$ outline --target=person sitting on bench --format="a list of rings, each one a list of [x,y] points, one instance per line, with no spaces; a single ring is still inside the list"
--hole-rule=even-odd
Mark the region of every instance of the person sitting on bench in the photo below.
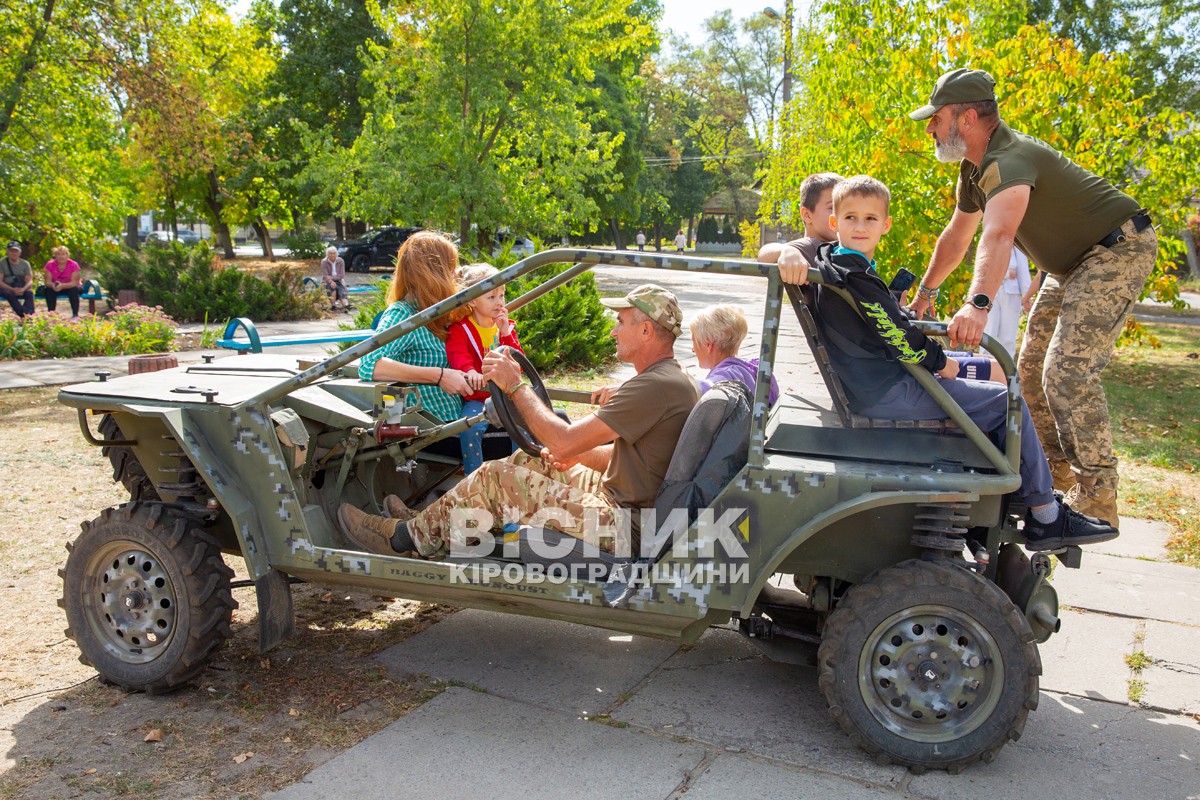
[[[946,413],[899,362],[915,365],[936,374],[947,393],[985,433],[1002,443],[1006,430],[1008,398],[1006,388],[994,383],[957,379],[958,365],[934,340],[915,328],[875,270],[874,253],[881,238],[890,228],[890,192],[882,182],[865,175],[844,180],[834,189],[831,223],[838,236],[838,244],[824,244],[818,249],[817,266],[825,283],[817,287],[816,320],[827,342],[830,358],[845,385],[851,408],[857,413],[876,418],[914,420],[948,418]],[[1022,402],[1022,429],[1019,472],[1023,483],[1015,495],[1028,507],[1023,528],[1029,550],[1056,550],[1066,546],[1098,543],[1118,537],[1118,530],[1106,522],[1079,513],[1054,496],[1049,467],[1026,405]],[[780,270],[781,279],[786,283],[806,284],[808,267]],[[842,287],[855,299],[853,306],[829,288]]]

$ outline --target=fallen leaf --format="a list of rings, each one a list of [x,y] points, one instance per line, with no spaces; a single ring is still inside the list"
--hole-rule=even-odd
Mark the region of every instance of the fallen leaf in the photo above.
[[[87,770],[82,774],[85,775],[91,775],[96,773],[98,771],[94,768],[92,768]]]
[[[292,741],[291,737],[287,735],[282,741],[285,743],[291,743]]]
[[[233,759],[235,763],[240,764],[252,757],[253,757],[254,753],[250,751],[237,755]]]
[[[265,658],[261,660],[260,665],[263,670],[269,670],[271,666],[271,662],[269,658]]]
[[[332,592],[328,592],[321,596],[320,600],[324,603],[328,603],[332,602],[333,596]]]
[[[163,738],[163,733],[162,729],[155,728],[148,732],[144,738],[144,742],[161,742]]]
[[[289,711],[289,716],[296,717],[300,716],[300,712],[296,709],[292,707]]]

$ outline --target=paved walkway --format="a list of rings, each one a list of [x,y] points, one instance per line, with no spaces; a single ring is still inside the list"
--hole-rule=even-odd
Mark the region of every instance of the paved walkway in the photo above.
[[[712,629],[690,650],[669,643],[568,624],[467,610],[456,614],[378,656],[395,675],[423,673],[456,685],[379,733],[329,761],[274,797],[278,800],[317,800],[351,791],[362,800],[402,796],[474,798],[711,798],[775,796],[810,798],[1054,798],[1061,800],[1200,798],[1200,572],[1166,562],[1163,546],[1170,532],[1161,524],[1125,519],[1118,541],[1088,548],[1081,570],[1058,569],[1053,579],[1064,606],[1062,632],[1040,648],[1044,671],[1039,709],[1031,714],[1022,738],[1001,751],[995,762],[952,776],[937,771],[917,777],[900,768],[877,766],[833,724],[818,688],[811,652],[796,665],[771,661],[751,642],[732,630]],[[756,351],[764,281],[619,268],[600,268],[596,278],[605,292],[619,292],[652,279],[675,289],[687,314],[711,302],[738,302],[750,316],[751,351]],[[127,358],[0,364],[0,387],[89,381],[97,369],[123,373]],[[784,389],[824,404],[828,399],[794,320],[788,319],[781,334],[777,371]],[[338,320],[263,326],[273,333],[336,328]],[[1124,657],[1144,651],[1150,665],[1135,675]],[[1142,681],[1141,705],[1129,703],[1130,681]],[[201,360],[202,351],[179,353],[181,364]],[[691,349],[686,339],[676,350],[681,357]]]

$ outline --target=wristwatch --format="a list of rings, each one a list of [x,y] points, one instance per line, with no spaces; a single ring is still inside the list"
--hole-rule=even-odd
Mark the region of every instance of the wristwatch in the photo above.
[[[983,293],[979,293],[972,296],[969,301],[969,304],[981,310],[990,311],[993,304],[991,298],[987,295]]]

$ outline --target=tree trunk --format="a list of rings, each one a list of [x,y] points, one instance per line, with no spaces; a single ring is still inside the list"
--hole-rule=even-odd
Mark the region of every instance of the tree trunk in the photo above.
[[[262,247],[263,256],[272,262],[276,260],[269,231],[267,226],[261,217],[256,217],[252,223],[252,227]]]
[[[137,215],[128,215],[125,220],[125,243],[130,249],[135,250],[139,249],[139,241],[138,237],[139,221]]]
[[[613,235],[615,249],[620,250],[625,249],[625,245],[620,227],[616,218],[610,218],[609,223],[611,231]]]
[[[692,215],[689,219],[687,230],[687,240],[694,247],[694,237],[693,232],[695,227],[696,221],[695,215]]]
[[[223,203],[220,192],[218,179],[215,170],[210,169],[208,175],[209,190],[205,198],[205,202],[209,209],[218,243],[222,249],[224,257],[231,260],[236,257],[228,224],[223,218]]]
[[[56,0],[45,0],[42,16],[43,23],[35,32],[19,65],[17,73],[4,98],[3,107],[0,111],[0,142],[4,141],[17,105],[19,102],[27,80],[37,67],[38,61],[38,51],[50,25]]]
[[[1181,236],[1184,242],[1186,258],[1190,273],[1193,278],[1200,278],[1200,242],[1197,241],[1190,229],[1186,228],[1181,232]]]
[[[334,218],[335,228],[335,237],[337,241],[345,241],[344,222],[342,217],[339,216]]]
[[[463,248],[468,246],[470,230],[470,215],[460,217],[459,224],[459,245],[460,253]]]
[[[661,246],[662,238],[662,223],[660,220],[656,220],[654,224],[654,247],[656,251],[661,252],[662,248]]]

